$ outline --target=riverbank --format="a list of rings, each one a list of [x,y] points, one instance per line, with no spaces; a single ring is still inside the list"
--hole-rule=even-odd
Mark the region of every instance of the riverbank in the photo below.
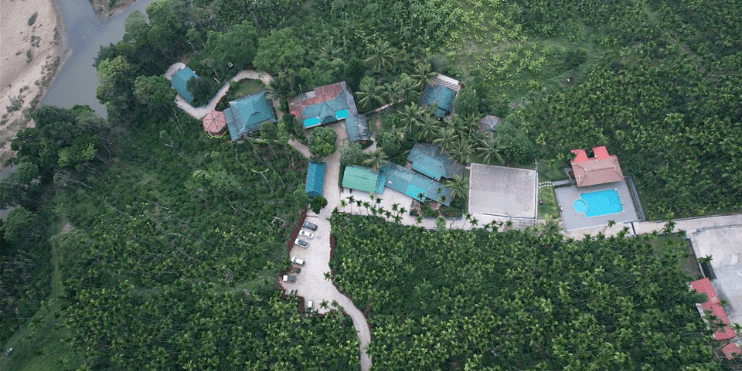
[[[104,22],[108,19],[120,13],[126,9],[129,5],[133,4],[138,0],[90,0],[94,11],[100,20]]]
[[[4,167],[2,162],[13,156],[14,152],[10,150],[10,141],[15,137],[17,132],[34,125],[29,115],[31,110],[37,106],[48,90],[65,59],[65,38],[66,31],[63,17],[55,0],[0,0],[0,32],[1,38],[0,58],[3,67],[0,72],[0,169]]]

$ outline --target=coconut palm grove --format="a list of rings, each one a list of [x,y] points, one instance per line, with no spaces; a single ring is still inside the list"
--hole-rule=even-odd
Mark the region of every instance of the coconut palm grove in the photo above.
[[[96,97],[107,106],[107,119],[82,104],[67,108],[36,105],[30,114],[36,126],[18,132],[12,143],[14,172],[0,181],[0,209],[12,208],[0,226],[0,370],[30,370],[739,370],[740,325],[725,320],[729,302],[691,288],[688,283],[714,276],[707,270],[711,257],[697,256],[672,219],[739,214],[742,202],[742,0],[459,0],[255,1],[233,0],[157,0],[126,18],[124,39],[101,48],[95,61],[100,82]],[[629,177],[634,206],[640,221],[669,221],[653,232],[640,234],[629,223],[621,232],[566,235],[566,206],[558,204],[553,186],[575,180],[569,165],[589,160],[583,149],[593,148],[607,159],[616,181]],[[470,208],[474,194],[494,194],[470,181],[484,165],[527,170],[531,219],[487,219]],[[303,279],[327,264],[322,279],[349,302],[313,299]],[[355,312],[364,318],[370,337],[363,338]],[[409,203],[385,207],[389,193]],[[697,309],[697,303],[709,302],[722,311]],[[232,79],[244,70],[256,77]],[[598,166],[583,163],[585,176]],[[179,62],[183,72],[165,73]],[[606,216],[605,229],[617,224]]]

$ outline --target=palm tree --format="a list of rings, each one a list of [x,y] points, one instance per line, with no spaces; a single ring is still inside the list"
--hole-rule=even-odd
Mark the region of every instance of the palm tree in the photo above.
[[[337,56],[342,53],[343,49],[342,47],[338,47],[334,46],[334,42],[332,40],[320,49],[320,57],[326,59],[327,61],[331,61],[339,57]]]
[[[407,128],[410,130],[414,129],[419,121],[421,121],[424,109],[415,102],[411,102],[409,105],[405,106],[402,112],[403,117],[404,117]]]
[[[388,157],[381,148],[369,154],[369,157],[363,162],[367,165],[371,166],[374,172],[374,173],[378,173],[379,169],[383,166],[388,162]]]
[[[439,128],[438,130],[437,137],[433,141],[434,144],[440,144],[441,153],[445,150],[451,147],[454,142],[458,136],[454,130],[450,128],[445,129]]]
[[[353,210],[353,205],[355,201],[354,195],[353,197],[352,195],[347,198],[351,207],[351,214],[353,213],[352,208]]]
[[[419,126],[418,139],[426,141],[429,141],[436,137],[439,125],[438,121],[434,118],[430,116],[424,116],[422,121]]]
[[[454,142],[448,149],[450,153],[452,158],[457,161],[464,164],[469,162],[472,151],[472,145],[468,144],[466,140],[462,138],[458,141]]]
[[[480,146],[478,150],[482,155],[482,160],[486,163],[490,163],[493,159],[497,159],[498,161],[503,162],[504,160],[501,153],[505,148],[496,138],[488,138],[488,139],[480,141]]]
[[[340,201],[340,203],[344,211],[345,211],[345,207],[347,206],[347,203],[345,199],[344,199]]]
[[[451,192],[452,197],[466,197],[468,194],[469,185],[469,181],[468,177],[462,177],[458,175],[454,175],[452,179],[446,181],[445,185],[451,189],[452,193]],[[469,213],[469,218],[471,217]]]
[[[370,47],[370,56],[364,61],[371,63],[373,70],[378,73],[383,70],[385,71],[392,66],[396,55],[396,49],[390,46],[390,45],[387,41],[379,40],[376,44]]]
[[[401,93],[400,99],[405,100],[408,98],[409,94],[415,91],[417,85],[414,79],[413,79],[408,75],[403,73],[398,81],[399,89]]]
[[[376,102],[379,104],[384,104],[384,100],[385,94],[384,86],[374,85],[375,86],[367,85],[361,87],[359,91],[355,93],[359,97],[358,104],[366,110],[373,108],[373,103]]]
[[[416,82],[417,88],[421,90],[427,85],[431,85],[431,79],[437,75],[437,73],[433,71],[430,63],[426,61],[419,61],[415,67],[414,72],[411,76]]]

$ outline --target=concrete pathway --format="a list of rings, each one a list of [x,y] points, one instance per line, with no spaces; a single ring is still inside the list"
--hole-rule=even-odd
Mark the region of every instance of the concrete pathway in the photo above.
[[[272,76],[268,73],[251,70],[242,70],[222,86],[218,92],[207,105],[197,108],[190,105],[183,97],[178,94],[175,100],[176,105],[191,116],[199,120],[206,116],[209,112],[214,111],[217,104],[228,92],[230,87],[229,83],[233,81],[238,82],[245,79],[261,80],[264,84],[268,85],[272,80]],[[179,70],[185,67],[185,64],[178,62],[169,67],[164,76],[171,81],[173,75]]]
[[[629,228],[629,235],[650,234],[656,231],[662,233],[667,221],[642,221],[640,222],[616,223],[613,227],[603,226],[573,230],[562,232],[566,237],[580,240],[588,236],[596,236],[599,232],[607,236],[614,236],[627,227]],[[683,230],[690,234],[700,229],[738,225],[742,225],[742,214],[734,214],[732,215],[679,219],[675,221],[674,231]]]

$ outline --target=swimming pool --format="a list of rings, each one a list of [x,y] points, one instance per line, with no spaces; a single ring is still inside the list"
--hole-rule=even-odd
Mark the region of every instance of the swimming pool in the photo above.
[[[585,217],[594,217],[619,213],[623,211],[623,206],[619,195],[617,189],[606,190],[579,194],[581,198],[574,202],[574,209],[579,213],[585,212]]]

